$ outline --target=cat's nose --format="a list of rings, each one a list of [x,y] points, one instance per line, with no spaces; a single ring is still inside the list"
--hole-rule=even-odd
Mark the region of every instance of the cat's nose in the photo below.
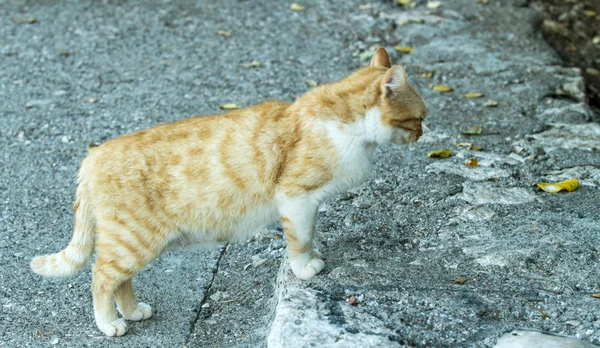
[[[421,124],[420,123],[417,129],[414,134],[414,141],[418,140],[422,135],[423,133]]]

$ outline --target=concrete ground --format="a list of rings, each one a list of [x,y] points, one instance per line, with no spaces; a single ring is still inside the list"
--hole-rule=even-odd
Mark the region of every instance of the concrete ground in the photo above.
[[[566,68],[537,30],[542,17],[519,0],[491,1],[485,5],[472,0],[440,1],[439,8],[428,8],[425,1],[413,1],[416,6],[401,7],[389,2],[302,2],[306,11],[294,12],[287,1],[28,1],[4,0],[0,10],[0,347],[66,346],[321,347],[407,346],[424,347],[492,347],[504,333],[517,329],[536,329],[600,344],[600,300],[589,295],[600,292],[597,242],[600,238],[600,124],[586,103],[580,70]],[[140,299],[152,305],[156,315],[149,321],[131,324],[126,337],[106,338],[95,327],[91,304],[89,268],[71,279],[47,280],[32,273],[27,264],[34,255],[62,250],[70,238],[76,170],[90,145],[142,128],[195,115],[217,113],[221,104],[250,105],[269,98],[290,101],[310,88],[307,79],[321,83],[337,79],[368,63],[368,52],[380,45],[387,47],[393,62],[405,65],[411,75],[433,72],[431,77],[413,77],[422,88],[430,110],[426,134],[412,147],[387,147],[377,151],[373,177],[362,186],[321,206],[316,239],[327,260],[325,271],[307,283],[294,279],[284,261],[285,240],[279,225],[268,226],[246,243],[234,243],[201,251],[174,250],[166,253],[133,281]],[[574,192],[550,194],[531,186],[538,181],[555,181],[576,176],[582,185]],[[450,148],[452,157],[432,160],[425,155],[436,148]],[[472,125],[482,126],[482,135],[466,136],[460,132]],[[454,91],[445,93],[429,90],[428,84],[450,85]],[[483,147],[482,152],[455,146],[464,141]],[[394,51],[394,45],[415,47],[410,55]],[[480,166],[467,169],[464,160],[477,157]],[[483,98],[465,99],[469,92],[483,93]],[[243,66],[257,59],[260,67]]]

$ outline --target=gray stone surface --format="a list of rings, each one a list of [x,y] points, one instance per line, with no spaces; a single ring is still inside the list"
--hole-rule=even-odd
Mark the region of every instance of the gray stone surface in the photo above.
[[[494,346],[502,335],[515,329],[537,329],[600,343],[599,301],[588,295],[599,291],[598,242],[600,238],[598,172],[600,135],[597,119],[583,102],[581,73],[566,67],[544,42],[536,26],[542,17],[525,7],[526,1],[491,1],[485,6],[470,0],[442,1],[439,9],[429,10],[421,0],[413,10],[378,2],[361,11],[361,1],[305,2],[306,12],[291,12],[288,2],[260,1],[30,1],[4,0],[0,9],[0,346],[192,346],[196,347],[383,346]],[[324,82],[336,79],[369,62],[360,53],[380,45],[387,47],[393,62],[405,64],[410,74],[434,71],[433,79],[413,77],[422,88],[430,110],[425,135],[412,147],[386,147],[377,151],[374,176],[363,186],[320,207],[316,241],[327,259],[325,271],[307,283],[294,279],[282,258],[284,242],[277,225],[263,230],[247,243],[235,243],[202,251],[173,250],[162,256],[133,281],[140,298],[154,307],[156,315],[149,321],[130,324],[130,333],[114,340],[103,337],[93,322],[88,269],[72,279],[45,280],[29,272],[28,263],[33,255],[61,250],[70,238],[75,173],[88,145],[161,122],[219,112],[218,105],[233,102],[244,107],[270,98],[290,101],[307,90],[306,79]],[[583,184],[575,193],[545,194],[530,185],[541,180],[559,180],[578,176]],[[425,157],[431,149],[451,148],[453,157],[435,160]],[[482,125],[485,135],[466,137],[459,133],[469,125]],[[443,94],[427,89],[428,83],[449,84],[455,91]],[[483,146],[482,153],[455,147],[461,141]],[[483,165],[475,170],[464,169],[463,160],[474,157]],[[416,47],[408,56],[392,50],[395,45]],[[464,99],[467,92],[484,92],[484,99]],[[12,22],[11,18],[36,18],[36,24]],[[259,68],[244,68],[242,64],[260,60]],[[498,101],[498,107],[484,107],[487,100]],[[346,302],[351,295],[358,299],[355,307]],[[228,38],[216,34],[220,30],[232,32]]]

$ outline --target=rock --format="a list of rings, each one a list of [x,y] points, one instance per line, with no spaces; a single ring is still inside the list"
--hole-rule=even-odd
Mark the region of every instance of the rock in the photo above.
[[[567,337],[535,331],[526,331],[516,330],[501,337],[494,348],[529,348],[533,347],[556,348],[592,348],[597,346],[587,342]]]
[[[537,115],[537,118],[541,121],[548,123],[566,123],[570,124],[577,123],[583,123],[591,121],[594,115],[589,106],[585,103],[579,103],[575,104],[567,104],[566,106],[554,108],[545,109],[542,113]]]
[[[490,182],[465,182],[463,185],[463,192],[456,195],[455,198],[461,199],[475,205],[492,204],[521,204],[533,202],[536,200],[536,195],[523,188],[517,187],[502,187]]]
[[[547,153],[561,149],[576,149],[588,151],[596,151],[600,150],[600,124],[594,123],[587,123],[585,124],[552,124],[553,128],[538,134],[530,135],[527,137],[535,140],[535,145],[543,148]]]

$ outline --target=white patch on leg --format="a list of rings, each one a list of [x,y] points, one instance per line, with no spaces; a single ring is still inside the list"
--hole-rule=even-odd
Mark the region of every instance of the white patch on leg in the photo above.
[[[106,335],[110,337],[120,336],[124,335],[127,331],[127,325],[125,319],[120,318],[109,323],[98,324],[98,328]]]

